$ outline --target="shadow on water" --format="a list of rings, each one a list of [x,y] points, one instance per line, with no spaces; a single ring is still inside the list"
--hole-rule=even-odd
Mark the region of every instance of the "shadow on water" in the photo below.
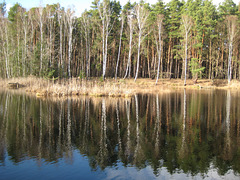
[[[238,101],[240,97],[239,92],[221,91],[191,91],[185,90],[174,93],[136,95],[129,99],[107,98],[97,98],[83,97],[79,99],[66,99],[57,101],[50,99],[43,100],[31,97],[24,94],[17,94],[6,92],[0,92],[0,168],[6,166],[6,160],[9,159],[11,163],[16,165],[29,159],[35,159],[36,166],[43,167],[46,163],[57,164],[61,162],[72,165],[76,159],[73,155],[75,151],[84,156],[93,172],[98,170],[102,171],[124,167],[135,167],[138,171],[150,168],[155,177],[159,176],[164,168],[171,175],[180,173],[193,176],[200,174],[204,177],[214,170],[220,177],[232,172],[234,178],[239,177],[240,169],[240,125],[239,121],[240,111]]]

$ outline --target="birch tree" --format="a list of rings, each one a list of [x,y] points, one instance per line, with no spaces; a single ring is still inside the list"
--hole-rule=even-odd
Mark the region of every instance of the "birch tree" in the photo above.
[[[120,38],[119,45],[118,56],[116,66],[115,77],[115,81],[117,79],[118,67],[120,58],[121,48],[122,36],[123,32],[124,18],[124,14],[122,11],[121,23]]]
[[[49,39],[48,43],[49,49],[48,58],[49,56],[49,64],[52,69],[53,63],[53,41],[54,31],[53,33],[54,24],[55,8],[55,6],[53,5],[47,5],[46,9],[47,11],[47,18],[48,22],[47,23],[49,31],[48,30],[49,34]]]
[[[73,11],[69,8],[67,11],[66,15],[66,19],[68,24],[68,31],[69,29],[68,36],[68,76],[70,79],[71,75],[71,66],[72,50],[72,41],[73,25],[74,21],[73,14],[74,16],[74,11]]]
[[[234,42],[238,32],[238,17],[235,15],[228,15],[226,18],[227,29],[228,37],[229,52],[228,59],[228,84],[230,84],[232,75],[232,60],[233,48]]]
[[[90,75],[90,18],[87,11],[85,11],[82,15],[82,25],[84,32],[86,53],[86,77],[88,78]]]
[[[27,35],[29,31],[28,32],[29,22],[28,17],[26,13],[27,12],[22,11],[21,14],[21,20],[23,25],[24,41],[24,51],[22,57],[23,74],[24,77],[26,74],[26,62],[28,49],[27,46]]]
[[[39,73],[40,77],[42,75],[42,71],[43,67],[42,68],[43,64],[43,26],[44,22],[45,18],[44,20],[43,8],[41,5],[38,9],[38,19],[39,17],[38,21],[40,30],[40,69]]]
[[[192,25],[191,21],[192,21],[190,16],[186,15],[182,15],[182,22],[183,30],[185,35],[184,39],[185,37],[185,59],[184,74],[184,86],[186,86],[187,69],[187,65],[188,51],[188,35]]]
[[[112,10],[110,6],[110,1],[108,0],[103,0],[103,2],[101,6],[99,2],[97,3],[98,9],[98,10],[102,24],[102,46],[103,64],[103,72],[102,76],[104,80],[105,79],[106,71],[107,58],[108,42],[108,38],[113,26],[113,24],[110,24],[112,12]]]
[[[147,19],[149,15],[149,13],[147,9],[145,9],[145,7],[141,4],[139,4],[135,6],[135,13],[137,21],[138,31],[138,47],[137,64],[135,77],[135,81],[134,79],[135,82],[138,76],[139,66],[140,53],[141,45],[141,41],[144,39],[145,35],[145,30],[147,23]]]
[[[129,49],[128,58],[126,70],[125,74],[124,79],[127,77],[127,73],[129,78],[130,77],[131,71],[131,63],[132,47],[133,31],[133,11],[130,11],[130,13],[127,17],[129,28]]]
[[[63,27],[64,17],[64,13],[61,8],[60,5],[61,4],[56,5],[59,7],[57,7],[58,11],[58,17],[60,37],[58,38],[60,38],[59,47],[59,55],[58,68],[58,72],[59,76],[60,76],[65,73],[61,72],[64,71],[63,53]]]
[[[158,58],[158,63],[157,76],[156,81],[155,85],[156,83],[156,86],[159,78],[160,64],[161,60],[162,44],[162,32],[163,26],[162,28],[163,24],[163,16],[162,14],[158,14],[157,17],[157,18],[156,22],[158,31],[157,30],[158,34],[158,38],[155,34],[155,39],[157,48]]]
[[[4,16],[5,14],[3,10],[1,13],[0,11],[0,30],[2,45],[3,52],[5,60],[5,64],[6,78],[9,78],[10,77],[9,70],[9,47],[8,30],[8,25],[7,20]]]

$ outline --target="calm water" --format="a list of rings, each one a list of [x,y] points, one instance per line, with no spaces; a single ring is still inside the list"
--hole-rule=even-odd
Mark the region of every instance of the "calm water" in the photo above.
[[[0,92],[0,179],[135,179],[240,179],[240,93],[227,91],[180,91],[173,93],[154,95],[138,95],[128,99],[104,98],[93,98],[85,97],[78,99],[39,99],[18,93],[6,92]]]

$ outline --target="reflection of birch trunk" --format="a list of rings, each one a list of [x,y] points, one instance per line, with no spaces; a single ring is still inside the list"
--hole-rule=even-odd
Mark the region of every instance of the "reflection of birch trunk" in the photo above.
[[[117,101],[116,104],[116,109],[117,121],[117,125],[118,133],[117,131],[118,136],[118,140],[119,152],[123,151],[122,150],[122,144],[121,140],[120,127],[119,112],[119,106]]]
[[[105,99],[102,99],[102,110],[101,125],[101,130],[100,145],[100,149],[99,154],[101,163],[102,165],[107,154],[107,150],[106,135],[106,106]]]
[[[130,124],[131,126],[130,121],[130,101],[126,101],[126,105],[127,119],[128,123],[127,128],[127,139],[126,154],[128,156],[130,156]]]
[[[8,103],[9,95],[7,92],[5,104],[4,117],[4,123],[6,120],[6,133],[5,136],[7,134],[8,120]]]
[[[180,152],[179,150],[180,155],[184,156],[184,149],[186,142],[185,137],[186,139],[185,135],[186,137],[186,125],[185,127],[186,121],[186,107],[187,109],[186,104],[186,89],[184,89],[184,94],[183,109],[183,115],[182,130],[182,138],[181,147]]]
[[[40,125],[39,130],[40,128],[39,137],[39,142],[38,151],[38,155],[39,163],[41,163],[42,153],[42,102],[40,99],[40,114],[39,118],[40,122]]]
[[[68,157],[70,161],[72,156],[71,145],[71,123],[70,108],[70,99],[68,99],[68,104],[67,109],[68,107],[67,114],[67,143]]]
[[[61,147],[60,149],[61,145],[61,141],[62,127],[62,112],[63,102],[61,102],[60,105],[59,120],[59,128],[58,143],[58,149],[60,152]]]
[[[49,145],[53,143],[51,141],[52,139],[52,119],[51,121],[52,115],[52,107],[51,106],[53,105],[49,104],[48,111],[48,126],[49,130],[48,128],[49,138]],[[51,147],[50,145],[49,147]]]
[[[4,111],[3,120],[3,128],[0,128],[4,130],[0,132],[0,139],[1,137],[2,141],[0,141],[1,145],[0,143],[0,158],[1,158],[0,160],[5,160],[6,151],[7,137],[8,121],[8,98],[9,96],[7,92],[6,98]]]
[[[17,112],[14,112],[17,114],[16,121],[16,131],[15,129],[16,137],[16,142],[19,143],[20,141],[19,137],[20,139],[19,135],[20,137],[20,107],[21,106],[17,105]],[[18,96],[17,102],[20,102],[20,98],[22,97]],[[19,144],[16,144],[17,148]]]
[[[157,154],[159,151],[159,134],[161,129],[160,114],[159,99],[158,95],[156,95],[156,110],[157,114],[155,126],[155,132],[156,136],[155,143],[155,150]]]
[[[231,94],[229,89],[227,92],[226,108],[226,153],[229,154],[230,150],[231,141],[230,136],[230,116],[231,100]]]
[[[136,106],[135,104],[136,108],[136,145],[134,157],[136,159],[137,158],[137,154],[139,150],[139,144],[140,140],[139,131],[139,121],[138,106],[138,99],[136,94],[135,96],[135,100]]]
[[[84,127],[83,140],[83,144],[84,142],[83,146],[86,147],[85,145],[85,141],[87,141],[87,136],[89,132],[89,99],[86,99],[85,102],[85,120]]]
[[[26,95],[23,95],[22,106],[22,110],[23,124],[23,142],[26,142],[26,110],[25,105]]]

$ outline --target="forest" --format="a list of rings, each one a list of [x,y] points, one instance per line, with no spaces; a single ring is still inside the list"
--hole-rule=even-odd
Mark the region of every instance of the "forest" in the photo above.
[[[6,12],[6,2],[0,3],[0,40],[1,44],[0,51],[0,77],[4,79],[15,77],[24,77],[31,76],[51,78],[87,78],[97,77],[101,79],[110,78],[149,78],[155,79],[162,78],[185,78],[225,79],[229,82],[233,79],[240,79],[240,45],[239,41],[240,5],[236,5],[232,0],[226,0],[216,7],[211,0],[172,0],[167,4],[160,0],[155,4],[150,4],[143,1],[136,3],[129,2],[122,6],[118,0],[94,0],[90,10],[85,10],[80,17],[75,16],[74,9],[66,9],[57,4],[35,7],[28,10],[17,3]]]

